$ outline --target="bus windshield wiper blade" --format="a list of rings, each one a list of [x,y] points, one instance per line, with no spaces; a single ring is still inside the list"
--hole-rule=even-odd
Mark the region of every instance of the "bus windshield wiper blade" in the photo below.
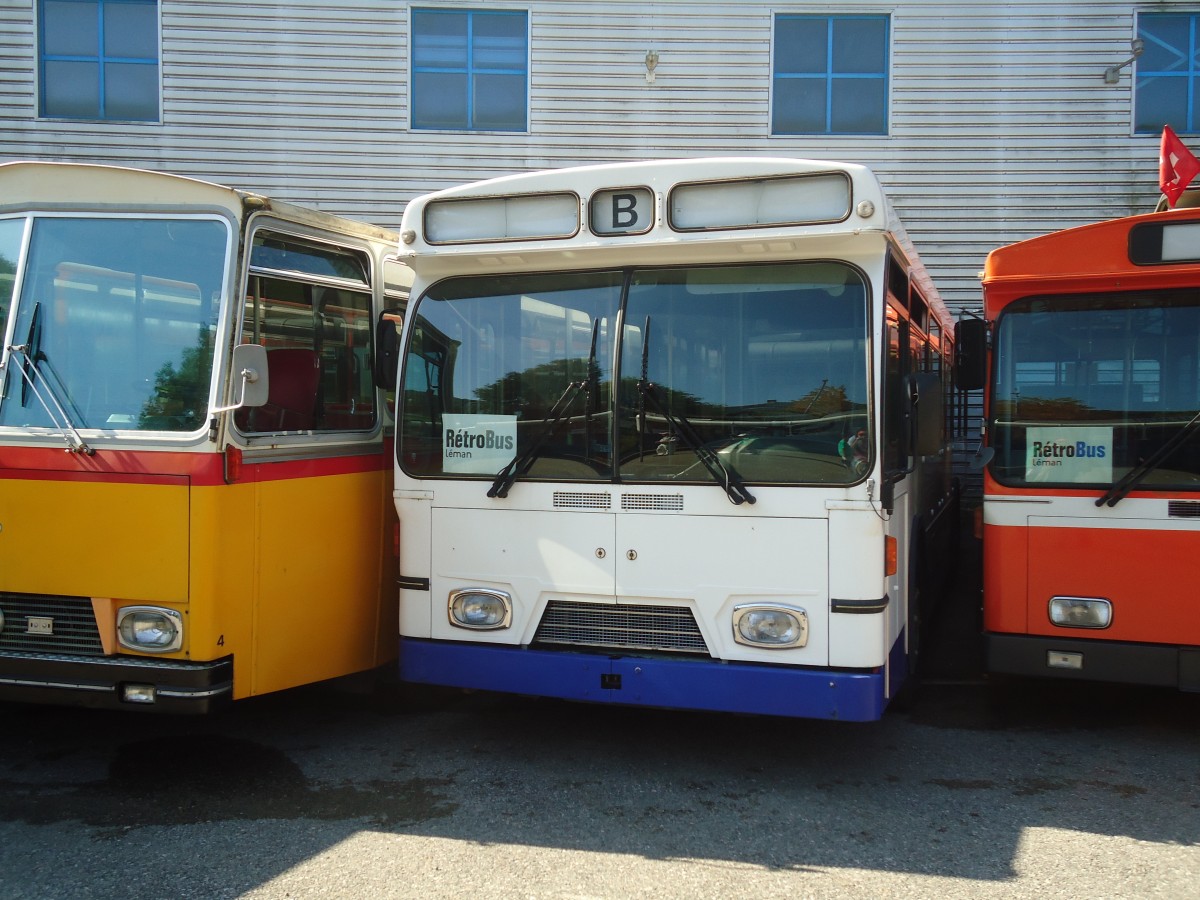
[[[582,392],[585,396],[585,428],[588,433],[586,441],[590,441],[590,425],[593,408],[592,396],[595,364],[596,344],[599,319],[593,321],[591,345],[584,379],[570,382],[544,418],[534,438],[524,451],[513,458],[496,476],[487,493],[488,498],[505,498],[516,479],[526,473],[541,452],[543,446],[565,415],[575,399]]]
[[[562,419],[578,394],[586,389],[586,381],[576,381],[570,383],[543,420],[534,439],[521,454],[515,456],[496,476],[486,496],[504,498],[517,477],[524,474],[540,454],[542,447],[555,428]]]
[[[1128,472],[1095,501],[1096,507],[1105,506],[1113,507],[1130,492],[1152,471],[1164,461],[1195,432],[1200,423],[1200,410],[1186,424],[1157,450]]]
[[[754,504],[757,500],[748,490],[738,475],[727,464],[723,463],[715,451],[708,447],[689,420],[681,414],[674,414],[669,411],[663,399],[661,389],[657,384],[643,379],[638,381],[638,388],[641,395],[657,413],[663,416],[670,428],[682,438],[684,442],[695,454],[712,476],[716,483],[724,489],[731,503],[738,505],[745,503]]]
[[[66,407],[71,405],[70,396],[65,384],[41,347],[42,333],[41,315],[43,303],[36,301],[33,306],[25,344],[7,346],[10,361],[14,353],[20,356],[17,371],[21,377],[21,406],[27,406],[30,392],[34,395],[55,427],[59,428],[71,452],[92,455],[95,451],[88,446],[79,433]],[[53,377],[53,381],[41,370],[40,363],[44,363]],[[82,419],[76,408],[75,413]]]
[[[95,452],[82,438],[58,396],[60,388],[56,389],[53,383],[40,369],[37,364],[40,360],[49,366],[49,361],[44,353],[30,354],[28,344],[12,345],[7,348],[10,353],[21,357],[17,370],[23,379],[22,406],[27,399],[28,391],[32,393],[56,427],[60,429],[62,435],[72,453],[79,453],[90,456]]]

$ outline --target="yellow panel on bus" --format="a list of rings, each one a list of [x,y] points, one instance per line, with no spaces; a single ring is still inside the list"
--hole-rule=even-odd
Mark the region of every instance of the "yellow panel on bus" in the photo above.
[[[0,591],[29,591],[62,595],[106,597],[181,605],[188,601],[188,479],[159,477],[147,484],[143,478],[106,475],[103,480],[8,479],[0,503]]]

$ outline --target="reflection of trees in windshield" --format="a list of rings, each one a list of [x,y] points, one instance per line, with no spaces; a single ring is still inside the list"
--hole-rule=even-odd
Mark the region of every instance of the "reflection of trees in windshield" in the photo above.
[[[865,412],[865,404],[855,404],[850,400],[845,386],[822,385],[809,391],[798,399],[788,402],[767,401],[739,406],[730,406],[706,401],[694,394],[677,388],[659,385],[665,400],[673,410],[692,418],[734,420],[750,423],[759,422],[766,424],[775,421],[784,423],[799,419],[815,419],[854,411]],[[636,404],[640,379],[626,376],[622,381],[622,394]]]
[[[996,401],[995,408],[996,417],[1001,420],[1018,419],[1027,419],[1046,422],[1075,420],[1083,418],[1089,408],[1077,398],[1064,396],[1055,398],[1045,398],[1033,397]]]
[[[478,409],[474,411],[518,416],[522,418],[544,417],[572,382],[585,381],[587,361],[574,358],[562,358],[539,364],[523,371],[512,371],[493,382],[473,391],[479,402]],[[598,382],[599,371],[593,362],[592,382]],[[593,405],[600,399],[593,397]]]
[[[143,405],[139,418],[139,427],[144,430],[193,430],[200,427],[206,417],[208,388],[213,356],[213,337],[209,330],[203,328],[198,335],[197,346],[184,350],[177,370],[171,361],[164,362],[155,374],[154,393]]]
[[[819,418],[836,413],[850,411],[853,407],[848,398],[847,390],[844,385],[832,386],[824,384],[790,404],[790,412]]]

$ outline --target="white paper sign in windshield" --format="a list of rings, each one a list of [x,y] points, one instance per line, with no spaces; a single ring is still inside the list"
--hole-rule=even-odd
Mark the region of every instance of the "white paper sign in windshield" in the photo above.
[[[516,456],[516,416],[477,414],[444,414],[443,419],[443,471],[447,473],[468,474],[496,474]]]
[[[1113,428],[1103,426],[1056,426],[1052,427],[1029,427],[1026,431],[1026,480],[1030,482],[1085,483],[1112,483]]]

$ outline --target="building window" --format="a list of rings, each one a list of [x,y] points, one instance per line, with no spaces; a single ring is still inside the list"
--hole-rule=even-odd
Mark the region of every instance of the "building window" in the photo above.
[[[39,0],[39,27],[38,31],[40,78],[39,115],[58,118],[149,121],[159,121],[159,29],[157,0]]]
[[[887,134],[889,51],[889,18],[884,15],[780,15],[775,16],[772,94],[772,134]]]
[[[1158,133],[1168,124],[1177,132],[1200,133],[1200,47],[1197,40],[1200,27],[1200,13],[1144,13],[1138,16],[1138,37],[1144,41],[1144,49],[1136,64],[1135,97],[1135,131],[1139,133]]]
[[[413,129],[492,131],[525,131],[527,127],[528,63],[528,17],[526,11],[417,8],[412,13],[411,44],[411,120]]]

